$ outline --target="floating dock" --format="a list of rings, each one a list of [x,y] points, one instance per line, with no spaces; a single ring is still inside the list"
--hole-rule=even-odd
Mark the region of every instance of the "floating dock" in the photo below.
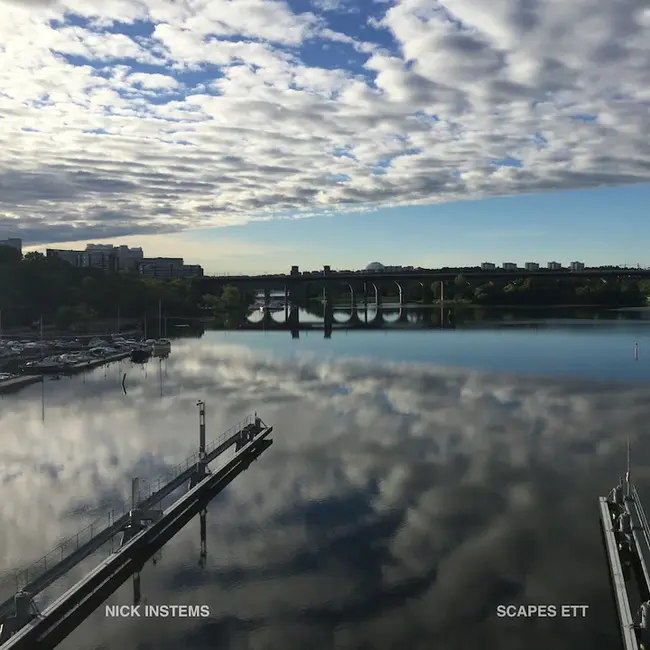
[[[98,523],[95,535],[64,558],[61,545],[43,558],[58,558],[49,564],[40,560],[27,569],[15,572],[16,595],[0,605],[0,650],[29,650],[52,648],[70,633],[93,609],[80,618],[79,610],[92,598],[104,599],[142,565],[142,554],[167,536],[182,518],[209,494],[213,496],[227,485],[272,443],[267,439],[274,427],[265,425],[255,413],[206,446],[205,441],[205,407],[200,401],[199,451],[173,470],[169,476],[150,486],[144,494],[138,490],[139,480],[133,480],[131,510],[105,527]],[[117,535],[121,536],[120,548],[40,615],[33,600],[35,596]],[[160,502],[184,484],[189,484],[189,490],[164,512],[155,508]],[[234,444],[236,453],[212,474],[207,465]],[[70,619],[73,615],[77,623],[70,628]],[[110,514],[101,521],[111,521]]]
[[[600,522],[609,570],[612,590],[619,622],[623,650],[650,650],[650,528],[636,488],[630,480],[629,453],[628,448],[628,470],[625,476],[608,496],[599,498]]]

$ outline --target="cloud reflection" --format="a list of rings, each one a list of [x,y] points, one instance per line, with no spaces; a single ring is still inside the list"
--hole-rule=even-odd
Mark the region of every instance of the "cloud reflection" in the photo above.
[[[422,366],[354,361],[279,360],[238,346],[206,346],[205,342],[184,341],[173,348],[160,398],[158,372],[127,368],[129,395],[120,392],[121,370],[98,371],[86,379],[48,383],[46,422],[40,422],[40,388],[3,402],[0,418],[3,446],[0,474],[5,498],[0,506],[3,565],[33,558],[80,525],[78,513],[96,510],[119,493],[126,495],[133,472],[153,475],[196,450],[196,399],[207,401],[209,438],[218,434],[255,409],[275,428],[274,446],[212,503],[208,517],[208,566],[197,569],[199,527],[193,522],[164,548],[162,562],[143,571],[143,590],[150,603],[211,604],[212,620],[116,621],[98,612],[60,647],[79,648],[103,642],[105,647],[206,648],[468,648],[480,641],[482,648],[579,648],[616,642],[617,629],[598,528],[596,498],[610,489],[623,467],[627,434],[634,445],[635,475],[642,496],[649,492],[649,446],[642,433],[649,414],[646,387],[515,377]],[[588,619],[497,619],[496,604],[506,602],[590,605]],[[109,602],[128,604],[130,587],[124,586]]]

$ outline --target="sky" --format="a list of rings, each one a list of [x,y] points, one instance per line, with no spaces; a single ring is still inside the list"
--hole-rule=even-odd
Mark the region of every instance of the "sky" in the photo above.
[[[646,248],[650,227],[641,214],[650,200],[650,11],[648,0],[367,0],[12,0],[0,0],[0,237],[22,237],[28,250],[47,247],[82,248],[90,241],[143,245],[146,255],[179,255],[213,273],[279,272],[297,264],[304,268],[361,268],[370,262],[424,266],[477,264],[483,261],[584,261],[590,264],[650,263]]]

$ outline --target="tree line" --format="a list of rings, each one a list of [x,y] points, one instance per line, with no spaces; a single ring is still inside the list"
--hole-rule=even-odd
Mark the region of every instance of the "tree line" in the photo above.
[[[566,278],[550,278],[539,276],[524,278],[507,278],[486,282],[460,274],[453,280],[434,282],[429,285],[418,282],[405,282],[401,284],[402,299],[407,302],[421,302],[430,304],[444,298],[445,302],[491,306],[552,306],[556,305],[593,306],[641,306],[647,304],[650,293],[650,280],[629,278],[624,276],[592,279],[576,277]],[[396,283],[377,283],[384,299],[397,300],[400,290]],[[345,300],[350,292],[349,286],[342,285],[330,285],[330,295],[337,300]],[[315,282],[308,293],[310,298],[320,297],[320,289]],[[372,286],[367,299],[374,300],[374,290]]]
[[[233,314],[245,312],[253,297],[240,293],[236,287],[225,287],[220,297],[202,295],[199,283],[193,278],[160,279],[127,272],[108,272],[93,268],[79,268],[57,258],[48,258],[39,253],[28,253],[24,257],[12,247],[0,246],[0,307],[3,327],[29,326],[42,318],[44,322],[63,328],[78,326],[80,330],[91,321],[109,318],[140,319],[147,317],[156,318],[161,303],[164,316],[195,318],[210,316],[224,322],[232,318]]]
[[[537,306],[547,305],[636,306],[645,305],[650,294],[650,280],[624,277],[587,279],[583,278],[562,278],[556,279],[537,276],[515,279],[511,281],[495,281],[474,285],[467,280],[465,276],[459,275],[449,288],[449,296],[445,285],[445,297],[462,302],[474,303],[484,305],[522,305]]]

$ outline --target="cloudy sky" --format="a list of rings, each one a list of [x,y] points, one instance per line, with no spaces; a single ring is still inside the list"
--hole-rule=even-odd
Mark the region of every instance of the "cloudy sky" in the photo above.
[[[584,259],[590,262],[650,262],[639,243],[650,226],[643,225],[641,206],[650,199],[649,179],[650,11],[647,0],[575,0],[179,0],[0,0],[0,119],[0,236],[20,236],[30,245],[108,240],[141,243],[149,254],[181,254],[215,272],[285,270],[294,262],[303,266],[362,266],[372,259],[405,264],[479,263],[482,259]]]
[[[650,485],[647,384],[612,384],[523,377],[414,364],[355,359],[286,359],[241,345],[180,341],[168,362],[164,397],[160,399],[156,365],[150,364],[147,377],[140,368],[128,368],[128,395],[122,393],[118,366],[66,381],[46,383],[46,420],[41,422],[40,387],[30,387],[3,404],[0,419],[3,442],[0,477],[5,497],[0,506],[0,566],[12,566],[39,556],[62,535],[77,532],[82,512],[99,509],[118,491],[126,495],[132,474],[154,475],[196,449],[197,399],[206,399],[208,436],[212,438],[255,408],[274,429],[274,445],[213,503],[208,514],[208,564],[198,570],[198,522],[193,522],[163,549],[161,562],[143,571],[143,597],[153,604],[210,604],[210,621],[114,621],[99,611],[62,646],[62,650],[140,647],[241,650],[253,648],[428,649],[435,646],[451,650],[472,647],[479,638],[484,649],[520,649],[613,647],[618,633],[598,529],[597,496],[611,489],[625,462],[625,431],[634,446],[633,475],[643,496]],[[589,604],[587,620],[502,620],[495,615],[497,603]],[[109,602],[130,605],[130,581]]]

